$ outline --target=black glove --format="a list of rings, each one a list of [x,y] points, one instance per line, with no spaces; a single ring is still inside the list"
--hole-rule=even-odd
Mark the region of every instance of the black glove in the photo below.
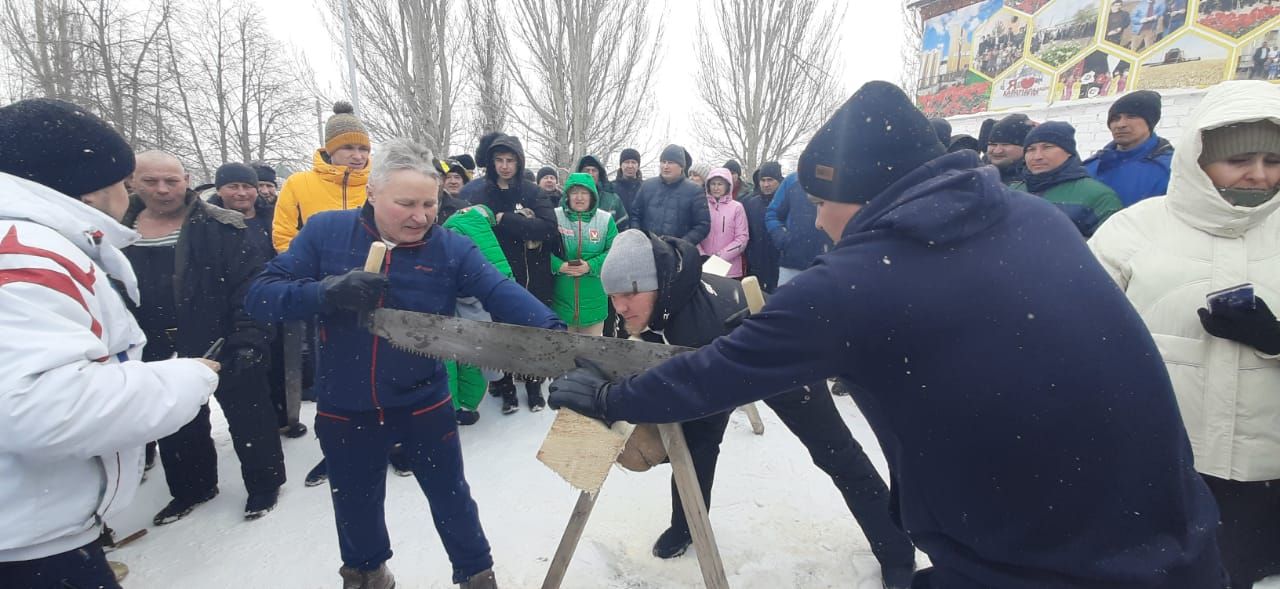
[[[1265,354],[1272,355],[1280,354],[1280,324],[1273,313],[1261,298],[1255,298],[1255,307],[1251,309],[1227,308],[1221,313],[1213,313],[1203,308],[1197,310],[1202,324],[1207,333],[1216,337],[1232,340],[1254,348]]]
[[[376,308],[388,284],[387,277],[379,273],[372,273],[357,269],[342,275],[328,276],[321,280],[322,300],[326,308],[331,310],[339,308],[359,312],[371,311]]]
[[[607,396],[610,388],[613,384],[605,373],[592,361],[579,357],[574,360],[577,368],[554,380],[549,388],[548,404],[553,409],[567,408],[586,416],[606,421]]]
[[[243,347],[235,350],[230,359],[228,372],[232,374],[240,375],[265,367],[265,358],[263,354],[254,348],[250,347]]]

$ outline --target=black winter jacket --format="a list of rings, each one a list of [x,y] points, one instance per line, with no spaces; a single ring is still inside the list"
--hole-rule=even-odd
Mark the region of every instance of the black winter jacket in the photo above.
[[[767,292],[772,292],[776,287],[779,275],[779,251],[772,242],[766,224],[766,213],[769,205],[777,194],[771,195],[764,195],[757,190],[742,201],[748,219],[749,237],[745,252],[746,256],[746,275],[756,276],[761,284],[761,288]]]
[[[716,338],[729,332],[724,322],[746,306],[740,283],[736,280],[703,273],[701,269],[702,260],[696,245],[676,238],[648,234],[653,247],[659,287],[657,300],[649,325],[651,332],[642,334],[642,338],[654,340],[653,335],[660,334],[669,344],[697,348],[707,345]]]
[[[201,357],[218,338],[226,338],[220,360],[227,361],[238,348],[250,347],[264,355],[268,353],[272,335],[270,328],[254,321],[244,311],[244,301],[250,283],[262,270],[274,253],[269,245],[249,235],[243,216],[237,212],[217,207],[202,200],[193,191],[188,191],[189,208],[176,245],[174,279],[177,322],[176,352],[182,357]],[[124,225],[133,227],[145,204],[134,195],[123,221]]]
[[[553,206],[535,183],[522,180],[525,164],[523,149],[518,139],[504,135],[493,140],[489,154],[498,149],[506,149],[517,153],[518,167],[512,183],[505,190],[497,185],[498,174],[495,170],[487,173],[482,181],[468,183],[460,193],[474,205],[486,205],[495,215],[502,213],[502,219],[494,228],[494,233],[511,267],[514,279],[546,305],[550,305],[554,297],[554,276],[551,269],[550,255],[561,253],[563,247]],[[532,218],[517,212],[517,208],[533,211]]]
[[[702,242],[710,231],[710,216],[706,195],[702,188],[685,177],[671,183],[666,183],[659,177],[644,181],[636,195],[634,205],[628,207],[631,219],[631,227],[661,235],[677,237],[694,244]]]

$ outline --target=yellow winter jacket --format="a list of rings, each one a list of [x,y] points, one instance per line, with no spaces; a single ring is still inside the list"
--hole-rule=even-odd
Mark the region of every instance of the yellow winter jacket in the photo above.
[[[322,150],[316,150],[313,159],[313,170],[305,172],[296,173],[288,177],[280,191],[276,205],[272,233],[273,245],[278,253],[283,253],[306,221],[314,214],[326,211],[359,208],[364,205],[366,198],[366,187],[370,165],[360,170],[350,170],[345,166],[334,165],[325,161]]]

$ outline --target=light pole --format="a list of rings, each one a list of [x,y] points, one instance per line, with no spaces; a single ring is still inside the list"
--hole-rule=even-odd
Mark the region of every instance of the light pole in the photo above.
[[[348,75],[350,100],[354,110],[357,115],[361,114],[355,64],[352,48],[352,42],[350,12],[350,0],[343,0],[342,5],[342,14],[344,22],[344,44],[345,54],[348,70]]]

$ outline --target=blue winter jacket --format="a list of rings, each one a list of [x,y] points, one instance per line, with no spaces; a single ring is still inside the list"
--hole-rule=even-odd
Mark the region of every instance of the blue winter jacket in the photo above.
[[[637,423],[682,421],[709,415],[837,374],[852,385],[853,396],[874,430],[890,465],[892,516],[933,562],[932,587],[1024,589],[1199,589],[1223,587],[1215,536],[1219,512],[1198,472],[1161,356],[1140,317],[1092,255],[1069,220],[1044,199],[1007,190],[994,167],[981,165],[975,152],[962,151],[934,159],[892,185],[856,215],[833,250],[776,292],[764,309],[728,335],[611,387],[607,400],[607,418]]]
[[[256,319],[268,322],[307,319],[319,313],[319,356],[317,380],[317,410],[364,411],[431,406],[450,398],[445,368],[441,362],[399,350],[361,326],[358,314],[344,310],[326,312],[319,280],[327,276],[339,275],[362,266],[372,243],[377,239],[370,204],[359,210],[324,212],[312,217],[291,244],[290,249],[270,262],[249,289],[245,308]],[[382,271],[389,276],[389,286],[382,307],[453,316],[457,297],[476,297],[491,313],[495,321],[562,330],[565,324],[527,291],[491,266],[470,239],[433,225],[424,241],[396,246],[387,252]]]
[[[1125,208],[1148,197],[1166,195],[1170,176],[1173,148],[1170,142],[1153,134],[1151,138],[1133,150],[1124,151],[1118,150],[1113,142],[1084,162],[1086,170],[1096,179],[1111,187],[1117,194]]]
[[[765,222],[771,241],[779,249],[778,265],[783,268],[806,269],[816,257],[830,249],[831,241],[825,232],[816,228],[816,207],[808,201],[806,193],[798,181],[796,173],[787,176],[779,186],[780,199],[776,195],[765,212]]]

